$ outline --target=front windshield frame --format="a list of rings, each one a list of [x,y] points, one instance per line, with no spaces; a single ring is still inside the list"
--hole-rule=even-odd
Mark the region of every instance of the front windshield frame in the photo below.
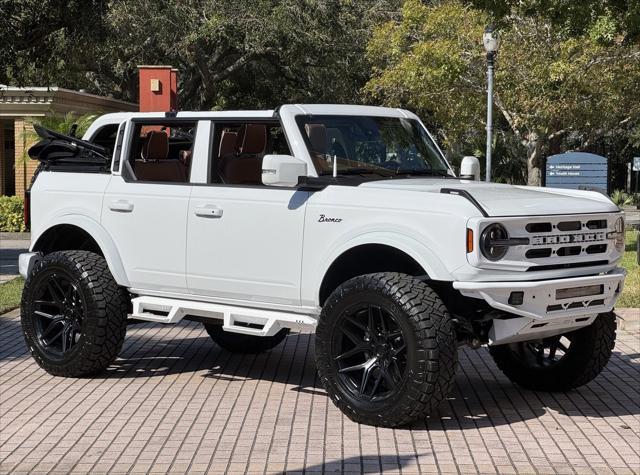
[[[362,115],[356,114],[301,114],[294,117],[311,162],[318,176],[331,176],[333,172],[333,159],[337,158],[337,176],[356,175],[377,175],[390,178],[398,176],[429,176],[456,177],[452,169],[434,139],[420,120],[415,117]],[[356,140],[364,137],[367,133],[376,140]],[[373,147],[363,152],[362,148]],[[361,160],[364,155],[368,160]],[[344,128],[350,128],[349,133]]]

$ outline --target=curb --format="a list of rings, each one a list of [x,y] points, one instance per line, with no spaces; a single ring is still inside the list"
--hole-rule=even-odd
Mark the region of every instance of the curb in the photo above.
[[[30,240],[31,237],[30,232],[0,232],[0,240],[5,240],[3,239],[12,240]]]
[[[618,317],[618,329],[623,330],[629,332],[636,332],[640,331],[640,308],[616,308],[615,312]]]
[[[4,313],[0,314],[0,317],[14,317],[19,316],[20,310],[20,309],[18,306],[17,308],[9,310],[6,310]]]

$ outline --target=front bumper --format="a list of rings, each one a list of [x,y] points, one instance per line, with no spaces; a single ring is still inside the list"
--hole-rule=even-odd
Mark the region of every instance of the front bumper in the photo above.
[[[492,307],[521,318],[496,319],[490,334],[490,343],[497,344],[549,336],[590,324],[598,314],[611,311],[622,290],[626,271],[620,267],[601,275],[540,281],[512,282],[454,282],[452,286],[465,296],[483,299]],[[594,295],[578,297],[558,297],[557,291],[569,291],[586,287],[598,287],[602,290]],[[510,298],[514,292],[522,294],[522,304],[509,303]]]

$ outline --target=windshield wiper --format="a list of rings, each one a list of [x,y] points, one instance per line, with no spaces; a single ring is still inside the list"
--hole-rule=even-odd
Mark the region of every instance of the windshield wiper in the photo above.
[[[365,168],[353,168],[338,172],[340,175],[341,173],[349,175],[366,174],[376,174],[382,176],[390,176],[394,174],[390,171],[377,169]]]
[[[376,170],[368,168],[352,168],[344,170],[338,170],[338,176],[352,175],[356,175],[373,174],[386,177],[396,175],[390,171],[382,170]],[[320,175],[329,176],[333,174],[330,172],[324,172]]]
[[[450,177],[450,175],[446,172],[438,170],[404,170],[382,169],[360,168],[352,168],[338,171],[338,176],[357,175],[376,175],[384,177],[392,177],[409,175],[418,176],[435,176]],[[331,176],[332,172],[323,172],[320,176]]]
[[[439,170],[397,170],[395,174],[399,175],[434,176],[451,177],[447,172]]]

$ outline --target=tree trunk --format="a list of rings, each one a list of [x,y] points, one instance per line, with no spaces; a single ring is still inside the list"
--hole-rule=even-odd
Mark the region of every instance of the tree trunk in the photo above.
[[[542,175],[544,163],[542,155],[542,141],[539,134],[535,132],[529,132],[526,137],[525,144],[527,151],[527,184],[530,186],[542,186]]]

